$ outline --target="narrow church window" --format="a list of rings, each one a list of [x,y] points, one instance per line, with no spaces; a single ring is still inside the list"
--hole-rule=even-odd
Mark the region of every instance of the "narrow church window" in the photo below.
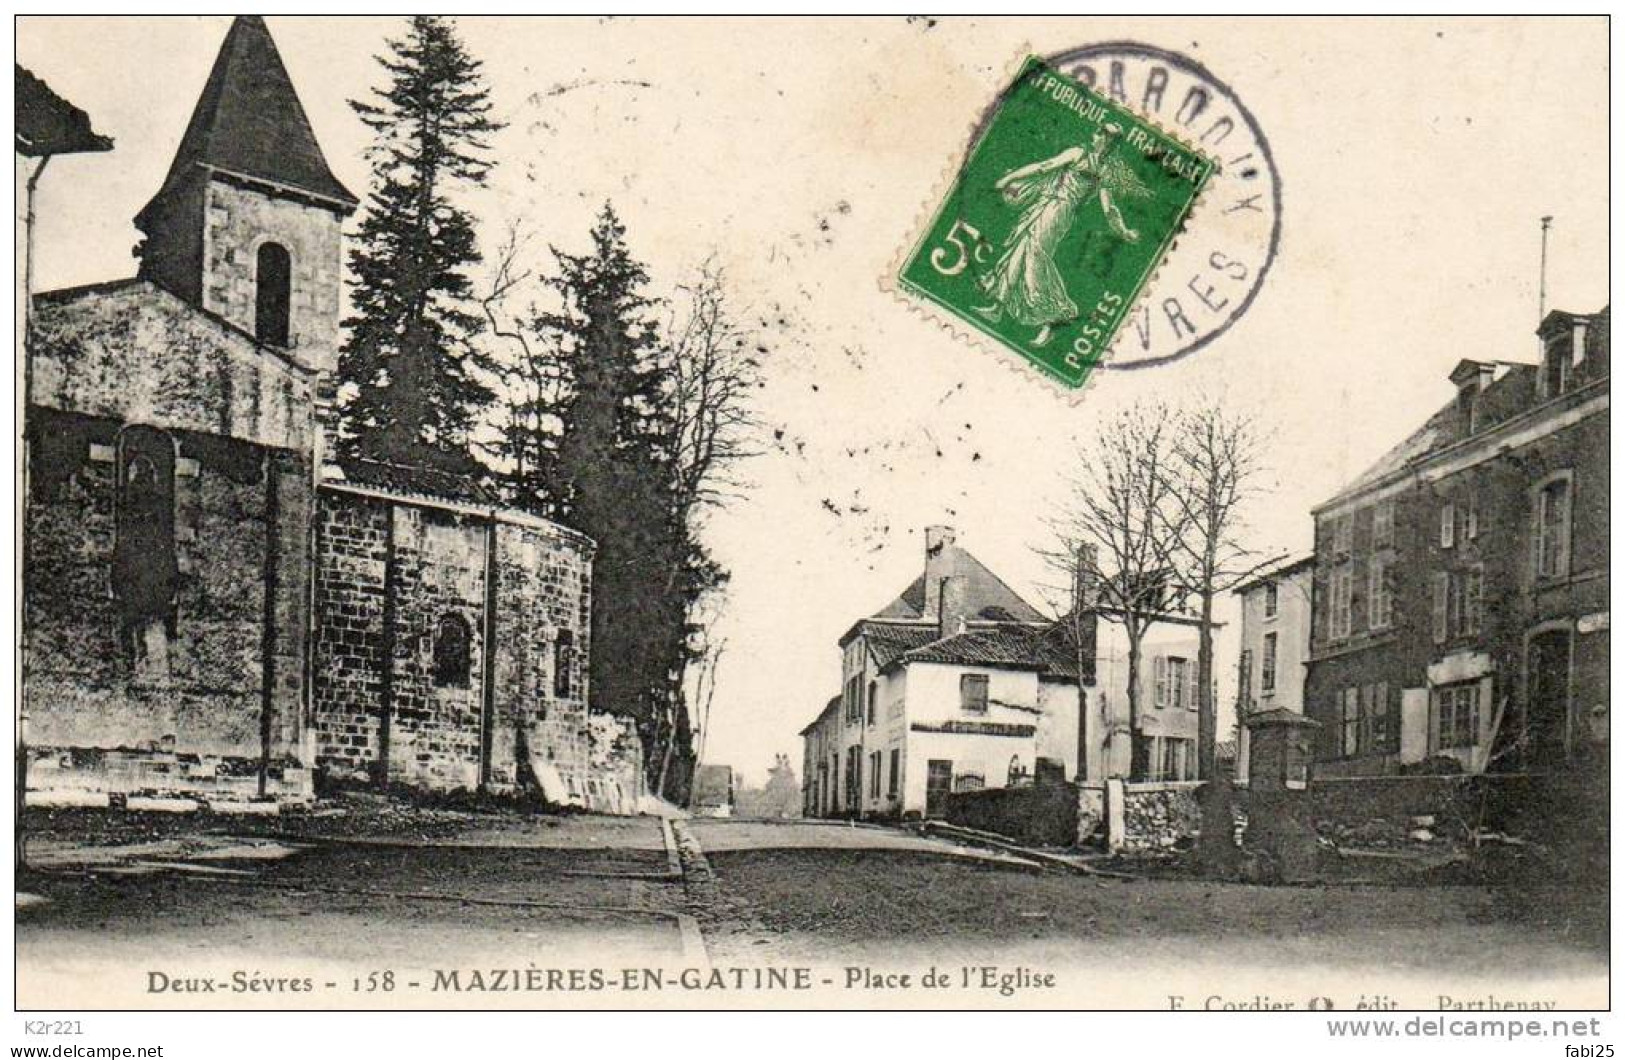
[[[115,540],[111,577],[112,589],[119,606],[121,649],[137,679],[162,680],[169,672],[168,648],[176,632],[176,597],[180,580],[175,541],[174,469],[177,455],[171,436],[155,428],[134,425],[120,433],[118,448],[118,490]]]
[[[471,634],[468,623],[460,615],[448,614],[441,617],[436,633],[433,652],[434,682],[437,687],[468,688],[470,683]]]
[[[256,304],[255,327],[256,338],[262,343],[287,347],[289,339],[291,264],[288,251],[278,243],[268,242],[261,245],[258,251],[256,267]]]
[[[554,679],[554,693],[556,698],[567,698],[571,696],[573,688],[572,675],[574,660],[573,633],[569,630],[560,630],[555,642]]]

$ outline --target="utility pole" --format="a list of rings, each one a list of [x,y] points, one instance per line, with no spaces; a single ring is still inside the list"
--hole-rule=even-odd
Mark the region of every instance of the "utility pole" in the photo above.
[[[1546,215],[1541,218],[1541,249],[1539,279],[1539,300],[1537,325],[1544,320],[1546,309],[1546,285],[1549,231],[1553,220],[1552,215]]]

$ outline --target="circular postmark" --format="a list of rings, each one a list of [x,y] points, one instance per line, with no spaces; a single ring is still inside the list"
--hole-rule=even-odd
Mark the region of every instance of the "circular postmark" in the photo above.
[[[1201,64],[1180,53],[1133,41],[1112,41],[1048,55],[1046,64],[1155,122],[1218,162],[1218,170],[1182,233],[1124,323],[1102,368],[1120,370],[1165,364],[1203,348],[1223,333],[1252,306],[1274,261],[1280,240],[1282,184],[1266,137],[1236,93]]]

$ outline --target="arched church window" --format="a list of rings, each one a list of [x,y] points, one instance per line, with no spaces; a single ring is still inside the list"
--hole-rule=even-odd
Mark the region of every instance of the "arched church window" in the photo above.
[[[433,648],[433,664],[434,682],[437,687],[468,688],[470,684],[471,656],[471,632],[467,621],[459,615],[448,614],[441,617],[436,630]]]
[[[168,646],[175,633],[179,567],[175,541],[175,445],[168,433],[152,427],[134,426],[124,429],[119,436],[116,521],[111,580],[112,592],[119,605],[121,649],[136,678],[161,679],[169,674]]]
[[[256,294],[255,335],[260,342],[287,347],[289,339],[291,264],[289,253],[282,245],[267,241],[258,250],[256,266]]]
[[[569,630],[559,630],[555,642],[554,677],[554,693],[556,698],[568,698],[573,693],[573,676],[574,656],[573,633]]]

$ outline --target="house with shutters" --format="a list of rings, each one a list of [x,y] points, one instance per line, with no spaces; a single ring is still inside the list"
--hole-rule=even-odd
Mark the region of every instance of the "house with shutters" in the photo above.
[[[1320,723],[1316,776],[1336,777],[1438,772],[1549,772],[1605,757],[1608,731],[1609,310],[1593,314],[1551,311],[1538,327],[1539,362],[1462,359],[1449,376],[1456,393],[1416,431],[1343,490],[1314,509],[1313,626],[1304,693],[1307,714]]]
[[[158,191],[136,215],[138,270],[133,278],[35,295],[26,343],[23,646],[27,786],[35,793],[68,792],[95,798],[174,793],[212,801],[310,797],[318,782],[502,791],[531,786],[554,802],[632,811],[643,790],[637,740],[622,719],[588,714],[587,686],[593,542],[571,529],[503,506],[475,482],[427,468],[332,458],[329,443],[341,318],[342,225],[358,201],[331,171],[264,20],[234,19]]]
[[[960,544],[952,527],[934,526],[926,528],[923,572],[885,607],[853,624],[841,638],[842,690],[803,731],[803,807],[807,816],[891,818],[938,815],[947,793],[1030,783],[1041,768],[1066,779],[1187,779],[1195,777],[1197,620],[1171,612],[1149,627],[1141,657],[1140,684],[1146,700],[1135,723],[1129,719],[1127,641],[1110,613],[1098,608],[1058,619],[1044,615]]]
[[[1237,671],[1235,777],[1242,782],[1249,776],[1251,736],[1245,721],[1251,716],[1282,709],[1301,716],[1304,712],[1304,691],[1310,646],[1314,561],[1313,555],[1284,561],[1260,572],[1233,590],[1240,609],[1240,643]]]

